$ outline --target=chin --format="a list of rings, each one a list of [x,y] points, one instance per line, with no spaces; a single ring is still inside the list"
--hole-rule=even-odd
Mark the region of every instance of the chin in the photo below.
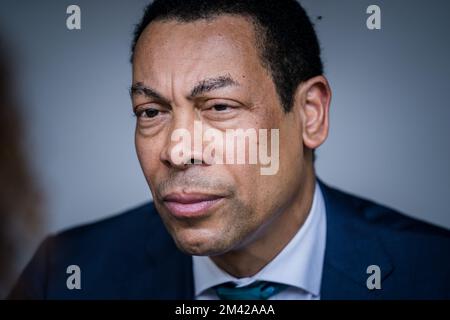
[[[224,236],[220,236],[218,232],[204,231],[194,230],[185,230],[177,232],[177,234],[172,235],[177,246],[181,251],[189,255],[204,256],[210,256],[222,254],[230,250],[229,242]]]

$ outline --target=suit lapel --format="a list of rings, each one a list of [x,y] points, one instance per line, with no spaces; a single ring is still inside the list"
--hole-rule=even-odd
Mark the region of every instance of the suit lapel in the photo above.
[[[127,299],[172,300],[176,299],[187,300],[192,300],[194,297],[193,281],[191,257],[178,254],[171,254],[164,262],[156,264],[149,264],[147,269],[143,270],[139,273],[133,274],[129,277],[129,281],[125,282],[120,290],[121,294],[121,299]]]
[[[171,300],[177,299],[186,300],[192,300],[194,296],[193,274],[192,267],[192,257],[184,254],[177,248],[158,216],[158,219],[153,219],[155,225],[149,228],[150,232],[147,238],[146,245],[147,252],[141,253],[145,255],[143,264],[133,274],[127,275],[127,281],[122,284],[121,293],[123,299],[145,299],[160,300],[164,299]],[[157,215],[156,210],[153,214]]]
[[[371,275],[366,273],[368,265],[378,265],[381,270],[381,281],[391,274],[393,267],[389,258],[381,243],[378,239],[373,229],[367,224],[361,222],[363,212],[358,212],[358,207],[352,203],[353,198],[330,188],[318,181],[324,197],[326,209],[327,229],[325,254],[321,288],[321,299],[375,299],[380,295],[380,290],[369,290],[366,284],[367,278]]]

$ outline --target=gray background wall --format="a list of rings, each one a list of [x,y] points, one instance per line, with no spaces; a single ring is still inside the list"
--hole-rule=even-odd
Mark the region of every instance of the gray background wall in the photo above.
[[[381,1],[349,0],[304,0],[303,4],[316,24],[322,46],[326,72],[334,91],[331,115],[331,133],[327,143],[318,151],[317,172],[324,182],[391,206],[418,218],[450,228],[450,214],[447,204],[450,193],[450,151],[448,139],[450,135],[450,108],[447,101],[450,90],[450,46],[448,40],[450,2],[444,0],[422,1],[400,0]],[[133,137],[134,124],[128,92],[131,76],[129,48],[133,26],[140,17],[147,0],[107,1],[33,1],[1,0],[0,27],[14,51],[29,145],[29,158],[37,179],[46,196],[46,211],[48,218],[45,232],[53,232],[108,216],[150,199],[150,195],[135,155]],[[378,4],[382,10],[382,31],[371,31],[366,28],[366,8],[371,4]],[[79,4],[82,14],[82,31],[66,30],[66,7],[71,4]]]

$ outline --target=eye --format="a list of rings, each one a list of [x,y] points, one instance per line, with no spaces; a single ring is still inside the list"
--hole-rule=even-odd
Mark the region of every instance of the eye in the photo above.
[[[160,114],[160,110],[158,110],[154,108],[146,108],[148,109],[141,110],[136,112],[136,116],[139,118],[154,118]]]
[[[204,116],[210,120],[215,121],[224,121],[229,120],[239,115],[240,107],[237,103],[228,103],[228,101],[219,101],[210,101],[204,105]]]
[[[213,106],[212,106],[211,110],[212,109],[215,111],[221,112],[222,111],[226,111],[232,109],[232,107],[228,105],[224,104],[217,104]]]
[[[142,113],[146,116],[150,118],[153,118],[157,116],[160,112],[160,111],[156,109],[150,108],[151,109],[147,109]]]

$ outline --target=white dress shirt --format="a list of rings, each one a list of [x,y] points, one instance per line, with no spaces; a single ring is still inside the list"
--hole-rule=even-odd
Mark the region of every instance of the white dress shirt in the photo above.
[[[215,300],[219,299],[212,287],[227,282],[235,282],[239,287],[250,284],[255,281],[269,281],[288,285],[288,287],[270,298],[269,300],[319,300],[326,239],[326,219],[324,199],[318,183],[316,183],[312,205],[307,218],[296,234],[277,256],[255,275],[251,277],[241,278],[235,278],[218,267],[208,256],[192,256],[195,291],[195,299],[200,300]]]

